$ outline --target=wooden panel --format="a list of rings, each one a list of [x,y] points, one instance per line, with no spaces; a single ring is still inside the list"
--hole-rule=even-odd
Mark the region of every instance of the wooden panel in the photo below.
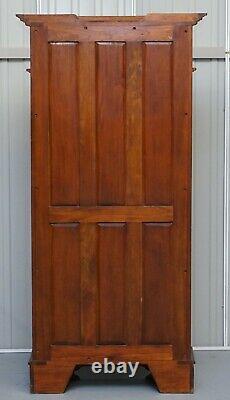
[[[78,362],[81,360],[81,362],[87,364],[95,361],[104,362],[103,358],[107,355],[107,357],[115,362],[124,361],[131,361],[136,362],[137,358],[141,363],[141,361],[145,362],[147,356],[148,360],[173,360],[173,349],[171,345],[145,345],[139,346],[131,345],[127,346],[119,345],[110,345],[102,346],[104,345],[88,346],[73,346],[69,345],[65,346],[59,345],[51,345],[52,358],[53,360],[68,359],[69,362],[73,361]]]
[[[79,18],[75,16],[19,16],[28,24],[32,24],[32,84],[33,172],[32,176],[33,198],[33,290],[35,315],[31,375],[32,390],[50,393],[64,390],[76,364],[84,364],[107,357],[115,361],[138,361],[149,366],[159,390],[167,392],[191,392],[193,383],[190,338],[190,248],[191,106],[191,25],[200,20],[204,14],[185,14],[162,15],[158,14],[132,18]],[[53,36],[55,43],[48,44]]]
[[[97,293],[98,280],[97,245],[97,228],[95,224],[80,224],[80,246],[81,268],[81,343],[88,345],[96,344],[97,340]]]
[[[144,224],[143,239],[143,324],[142,343],[147,344],[156,344],[171,343],[172,337],[172,322],[173,318],[172,309],[172,293],[173,277],[170,255],[170,238],[171,226],[168,224],[163,225],[149,223],[151,224]]]
[[[99,310],[98,314],[99,318],[99,344],[120,344],[124,343],[124,289],[125,245],[125,224],[107,223],[109,224],[99,224],[99,246],[98,250],[99,268]]]
[[[142,44],[138,43],[128,43],[126,53],[126,62],[127,66],[126,77],[126,205],[134,205],[142,204],[143,199],[142,176],[142,96]]]
[[[191,128],[192,118],[191,108],[192,98],[192,76],[191,72],[192,58],[192,27],[177,27],[175,30],[175,39],[173,63],[173,77],[174,93],[173,100],[175,117],[173,121],[174,138],[173,143],[173,156],[174,160],[173,171],[173,183],[175,214],[175,222],[173,226],[172,243],[172,262],[174,273],[174,302],[175,306],[174,313],[173,342],[175,350],[175,354],[178,359],[184,359],[189,357],[191,338],[191,289],[190,274],[191,262],[190,258],[191,250],[191,148],[192,132]]]
[[[98,164],[98,204],[103,205],[118,205],[124,204],[125,176],[124,178],[125,160],[125,156],[124,152],[125,148],[124,130],[125,84],[125,73],[124,64],[125,60],[124,56],[125,44],[116,42],[102,42],[97,44],[97,142]]]
[[[118,23],[109,24],[103,23],[103,30],[100,23],[89,23],[77,25],[75,22],[74,25],[65,26],[65,29],[60,30],[60,24],[53,24],[49,27],[48,36],[49,41],[58,41],[63,42],[68,41],[78,41],[80,37],[81,42],[102,41],[120,41],[139,42],[152,40],[159,41],[173,41],[173,30],[171,26],[164,26],[160,27],[156,26],[150,26],[139,24],[138,29],[132,29],[138,25],[131,23],[127,24],[123,23],[118,27]],[[85,25],[87,29],[84,28]]]
[[[51,160],[51,202],[55,205],[72,205],[79,204],[79,167],[78,140],[79,140],[78,123],[77,80],[78,82],[77,65],[77,49],[78,45],[75,43],[51,43],[49,46],[49,63],[50,83],[49,87],[50,99],[50,120]]]
[[[128,223],[127,226],[126,251],[125,280],[125,299],[126,297],[125,305],[126,309],[125,316],[125,326],[126,344],[141,344],[142,320],[142,245],[143,247],[142,238],[142,223]]]
[[[145,182],[145,204],[159,204],[163,205],[170,204],[172,197],[172,180],[171,176],[172,148],[172,92],[171,61],[172,47],[170,43],[158,43],[150,42],[144,44],[144,133],[144,160]]]
[[[97,188],[96,165],[96,134],[95,111],[95,42],[92,43],[79,43],[78,55],[79,57],[79,73],[78,77],[79,93],[79,128],[80,164],[80,204],[85,206],[90,205],[97,205]]]
[[[171,222],[173,219],[173,206],[159,206],[161,207],[153,206],[110,206],[104,207],[100,206],[100,207],[49,207],[50,222],[76,222],[80,221],[85,222],[127,222],[125,221],[134,222]]]
[[[53,311],[52,316],[53,320],[53,324],[52,342],[80,343],[80,274],[79,251],[79,229],[78,224],[64,224],[62,225],[52,225],[52,283]]]
[[[50,289],[52,280],[51,271],[51,231],[48,224],[47,217],[47,207],[49,203],[49,193],[50,189],[49,172],[47,167],[49,163],[49,146],[48,133],[49,127],[48,123],[49,119],[48,84],[48,49],[46,31],[37,27],[37,29],[31,27],[31,44],[33,48],[33,69],[32,92],[32,135],[31,139],[32,161],[32,263],[33,304],[32,306],[33,318],[33,355],[38,360],[43,360],[49,357],[49,346],[51,338],[51,317],[52,313],[51,304],[51,293]]]

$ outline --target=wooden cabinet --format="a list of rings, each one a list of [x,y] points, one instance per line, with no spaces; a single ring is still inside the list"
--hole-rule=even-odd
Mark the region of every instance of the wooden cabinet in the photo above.
[[[138,361],[149,368],[161,392],[191,392],[193,388],[193,363],[190,340],[190,225],[191,191],[191,92],[192,70],[192,26],[202,18],[205,14],[149,14],[144,17],[78,17],[74,15],[18,15],[31,29],[32,135],[32,208],[33,262],[33,350],[30,364],[32,391],[40,393],[55,393],[64,391],[75,367],[108,358],[114,361]]]

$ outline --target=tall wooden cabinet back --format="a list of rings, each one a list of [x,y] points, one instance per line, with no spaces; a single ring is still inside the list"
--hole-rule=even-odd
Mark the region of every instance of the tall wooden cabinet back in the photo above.
[[[143,17],[78,17],[74,15],[17,15],[31,30],[32,136],[32,219],[33,287],[33,350],[30,364],[32,391],[38,393],[58,393],[64,391],[75,368],[96,361],[102,362],[105,357],[114,362],[125,361],[136,362],[148,366],[160,392],[191,392],[193,388],[193,362],[190,339],[190,229],[191,187],[191,94],[192,72],[192,28],[205,14],[149,14]]]

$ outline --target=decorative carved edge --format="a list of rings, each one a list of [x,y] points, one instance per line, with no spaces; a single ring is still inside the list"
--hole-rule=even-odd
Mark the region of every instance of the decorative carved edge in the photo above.
[[[170,25],[179,24],[194,25],[198,23],[201,19],[207,15],[207,13],[150,13],[144,16],[123,16],[119,17],[107,16],[78,16],[75,14],[16,14],[17,17],[28,26],[46,23],[68,23],[72,24],[78,22],[134,22],[147,23],[151,25]]]
[[[16,14],[17,19],[18,18],[28,26],[36,25],[38,24],[54,22],[57,23],[67,23],[65,22],[71,23],[76,22],[79,18],[77,15],[73,14]]]
[[[160,25],[176,24],[180,24],[195,25],[207,15],[207,13],[156,13],[149,13],[143,18],[147,21],[150,20],[148,21],[154,22]]]

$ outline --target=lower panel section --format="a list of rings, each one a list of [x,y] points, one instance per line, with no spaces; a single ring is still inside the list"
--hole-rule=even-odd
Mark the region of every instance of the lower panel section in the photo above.
[[[173,280],[171,264],[170,249],[170,240],[171,224],[150,224],[143,224],[143,304],[142,327],[143,331],[142,342],[146,344],[151,343],[157,344],[164,343],[171,343],[172,321],[173,316],[172,301],[172,294]]]
[[[112,344],[123,343],[125,342],[124,333],[124,315],[125,311],[124,304],[124,286],[125,250],[126,224],[118,223],[107,223],[98,225],[99,233],[98,260],[99,260],[99,308],[98,312],[99,322],[99,344]]]
[[[78,223],[52,224],[52,319],[52,343],[78,344],[85,345],[137,345],[141,344],[150,345],[172,343],[173,303],[173,281],[171,259],[171,223],[140,223],[136,222],[120,223],[107,223]]]
[[[52,227],[52,297],[53,301],[52,324],[52,337],[54,343],[62,342],[71,343],[80,343],[80,265],[79,242],[79,224],[54,224]]]

